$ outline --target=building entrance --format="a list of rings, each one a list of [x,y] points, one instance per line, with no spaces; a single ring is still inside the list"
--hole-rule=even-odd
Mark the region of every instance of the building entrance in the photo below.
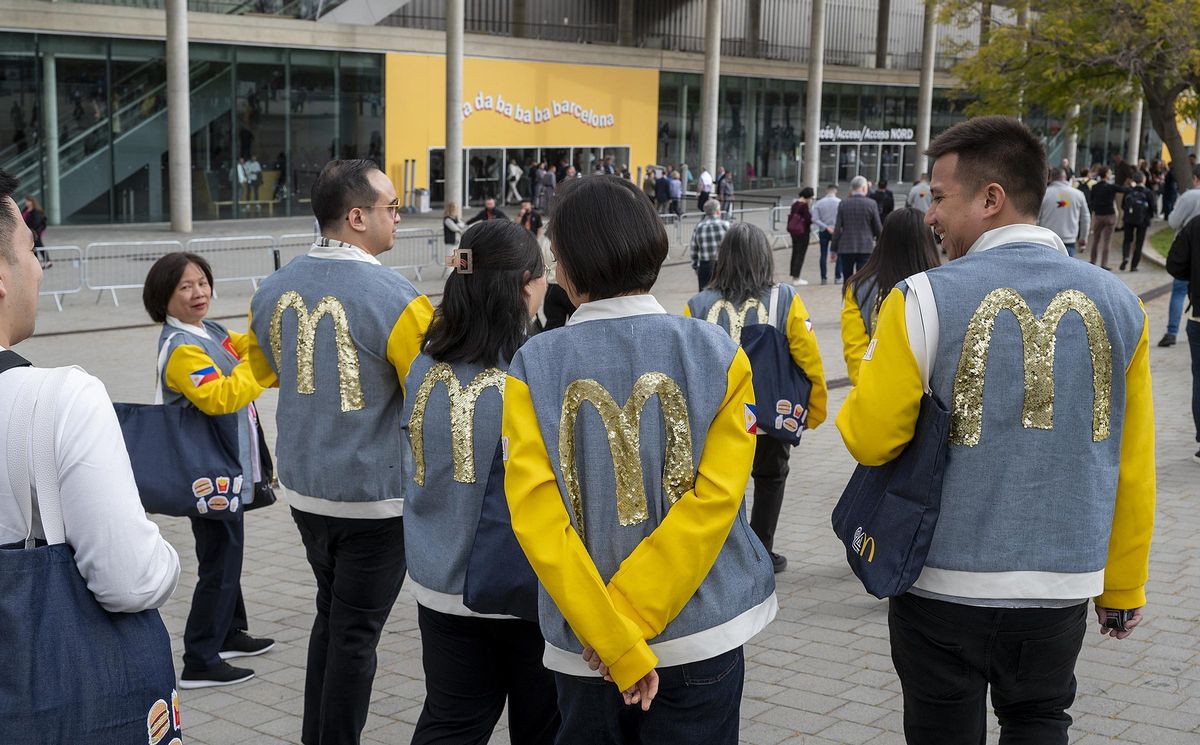
[[[610,159],[617,172],[629,164],[630,150],[629,146],[540,147],[464,148],[464,180],[467,196],[465,207],[480,204],[487,198],[493,198],[502,204],[512,204],[532,196],[531,169],[539,162],[558,166],[558,179],[563,179],[567,166],[574,166],[578,173],[589,175]],[[431,202],[445,203],[445,179],[444,148],[429,150],[429,163]],[[509,168],[514,163],[522,170],[513,190],[509,185]]]

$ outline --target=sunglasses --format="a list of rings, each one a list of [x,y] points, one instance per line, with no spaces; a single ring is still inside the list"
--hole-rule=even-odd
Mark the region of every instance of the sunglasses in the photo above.
[[[356,208],[365,210],[374,208],[375,207],[382,207],[388,211],[390,215],[394,218],[400,208],[399,198],[398,197],[391,202],[385,205],[370,205],[358,207]],[[347,214],[347,220],[350,218]]]

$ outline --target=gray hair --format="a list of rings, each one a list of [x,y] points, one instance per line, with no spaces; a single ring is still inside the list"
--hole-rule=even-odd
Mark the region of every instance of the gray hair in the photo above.
[[[867,187],[868,182],[866,178],[860,175],[853,177],[850,183],[850,189],[853,191],[858,191]]]
[[[706,216],[714,216],[720,211],[720,202],[715,199],[710,199],[704,203],[703,210]]]
[[[709,288],[717,290],[723,298],[738,305],[752,298],[759,298],[774,285],[774,271],[773,256],[769,239],[761,228],[746,222],[737,222],[730,229],[720,245]]]

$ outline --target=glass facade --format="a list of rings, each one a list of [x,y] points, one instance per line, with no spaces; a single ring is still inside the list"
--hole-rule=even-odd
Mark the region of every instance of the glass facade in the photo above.
[[[165,51],[163,42],[0,32],[0,110],[9,114],[0,118],[0,166],[22,179],[22,192],[39,198],[52,222],[65,224],[167,221],[168,179]],[[375,54],[195,43],[190,45],[192,188],[195,220],[310,214],[307,194],[319,170],[333,157],[366,157],[383,163],[384,98],[383,55]]]

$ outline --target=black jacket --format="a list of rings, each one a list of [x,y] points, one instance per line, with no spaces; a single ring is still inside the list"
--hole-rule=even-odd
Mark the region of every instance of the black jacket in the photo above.
[[[1166,264],[1167,272],[1177,279],[1189,281],[1189,296],[1193,309],[1193,316],[1196,315],[1197,300],[1200,299],[1200,218],[1192,217],[1176,235],[1170,248]]]
[[[877,189],[869,194],[869,197],[877,203],[879,207],[881,219],[885,219],[895,208],[894,195],[890,190],[884,189],[883,190]]]
[[[496,219],[509,220],[508,216],[503,211],[498,208],[492,210],[490,214],[486,208],[483,209],[473,217],[467,221],[466,225],[471,225],[477,222]]]

